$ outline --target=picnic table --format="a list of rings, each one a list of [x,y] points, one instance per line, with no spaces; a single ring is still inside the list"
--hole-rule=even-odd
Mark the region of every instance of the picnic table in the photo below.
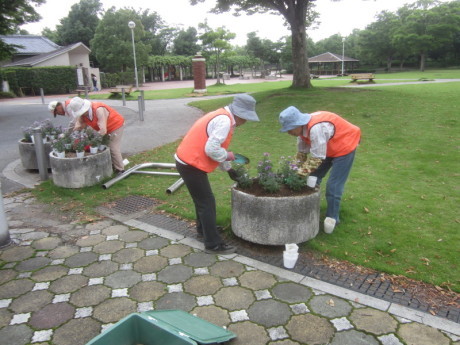
[[[359,80],[366,80],[366,79],[370,82],[372,82],[375,77],[376,76],[372,73],[357,73],[355,74],[351,74],[352,83],[353,82],[355,82]]]

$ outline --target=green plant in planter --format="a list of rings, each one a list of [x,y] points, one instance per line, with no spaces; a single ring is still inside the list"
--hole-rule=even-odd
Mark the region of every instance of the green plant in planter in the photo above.
[[[66,148],[65,143],[65,138],[63,137],[59,137],[61,138],[55,139],[53,140],[51,144],[52,148],[57,152],[65,152]]]
[[[279,191],[281,187],[282,180],[280,176],[275,172],[272,161],[270,159],[268,153],[264,153],[262,160],[258,164],[257,168],[258,174],[258,183],[262,186],[264,190],[270,193],[275,193]]]
[[[102,140],[103,136],[98,133],[99,132],[92,130],[94,129],[87,128],[85,131],[87,135],[89,144],[92,147],[97,147],[102,144]]]
[[[79,152],[84,151],[87,145],[88,147],[89,143],[89,142],[87,134],[83,131],[73,131],[71,135],[72,143],[72,147],[74,151]]]
[[[103,134],[101,141],[101,145],[103,145],[108,146],[110,141],[110,136],[109,134],[105,134],[104,136]]]

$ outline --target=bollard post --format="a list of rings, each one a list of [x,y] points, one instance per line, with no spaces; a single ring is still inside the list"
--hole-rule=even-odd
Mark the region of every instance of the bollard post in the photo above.
[[[0,248],[1,248],[10,244],[11,240],[4,210],[3,200],[1,188],[1,180],[0,183]]]
[[[43,88],[40,88],[40,92],[42,103],[43,104],[45,104],[44,93]]]
[[[140,121],[144,121],[143,109],[142,104],[142,97],[140,96],[138,96],[138,103],[139,115]]]
[[[124,88],[120,89],[122,90],[122,98],[123,106],[126,106],[125,90]]]
[[[40,128],[34,128],[33,130],[35,150],[36,154],[37,164],[39,172],[40,178],[43,182],[44,181],[48,179],[48,170],[46,160],[46,154],[44,146],[43,141],[42,133]]]
[[[141,89],[140,94],[142,98],[142,108],[144,112],[145,110],[145,103],[144,90],[142,90]]]

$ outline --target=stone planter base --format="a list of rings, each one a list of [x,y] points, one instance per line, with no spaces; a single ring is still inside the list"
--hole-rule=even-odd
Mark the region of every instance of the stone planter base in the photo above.
[[[82,158],[58,158],[52,153],[49,154],[53,180],[55,185],[66,188],[81,188],[95,185],[99,183],[104,179],[112,175],[112,163],[109,149],[108,149],[96,154],[88,155]]]
[[[319,228],[320,200],[320,192],[318,189],[312,194],[302,196],[286,197],[258,197],[232,188],[232,229],[235,235],[250,242],[266,245],[282,245],[290,243],[301,243],[313,238],[318,234]]]
[[[35,144],[31,143],[24,142],[20,140],[18,143],[19,153],[22,165],[25,169],[32,170],[38,170],[38,166],[35,149]],[[46,165],[49,170],[50,166],[50,162],[49,155],[52,150],[50,142],[44,144],[45,153]]]

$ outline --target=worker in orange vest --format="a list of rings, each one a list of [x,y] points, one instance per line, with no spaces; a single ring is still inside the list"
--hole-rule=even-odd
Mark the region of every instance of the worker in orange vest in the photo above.
[[[116,174],[120,174],[124,172],[124,165],[121,153],[121,143],[124,127],[124,117],[114,109],[104,103],[98,102],[91,102],[85,99],[78,97],[74,97],[70,102],[69,106],[76,120],[74,130],[79,130],[89,126],[102,135],[109,134],[110,138],[109,146],[112,160],[112,164]]]
[[[56,117],[57,115],[69,117],[70,121],[68,126],[69,130],[73,128],[75,124],[75,120],[70,109],[69,104],[71,100],[72,99],[67,99],[65,102],[53,101],[48,104],[48,110]]]
[[[281,131],[297,137],[297,159],[303,164],[308,158],[310,170],[310,175],[317,178],[315,185],[319,185],[330,169],[330,174],[326,188],[327,209],[324,229],[326,233],[331,233],[340,221],[339,215],[341,199],[346,181],[349,175],[354,160],[356,149],[360,141],[361,133],[360,128],[347,121],[338,115],[331,112],[321,111],[310,114],[301,112],[293,105],[280,112],[279,120],[282,126]],[[309,152],[311,157],[306,158]]]
[[[230,254],[236,251],[235,247],[225,244],[218,232],[216,226],[216,209],[215,198],[208,179],[208,173],[212,172],[219,166],[229,174],[230,178],[236,180],[236,173],[231,167],[230,161],[235,160],[235,154],[228,149],[235,128],[243,124],[247,121],[260,121],[255,111],[256,100],[250,96],[245,94],[236,96],[231,104],[225,107],[209,113],[198,119],[185,136],[177,149],[175,156],[177,169],[184,181],[192,197],[195,207],[198,234],[204,237],[205,252],[213,254]]]

